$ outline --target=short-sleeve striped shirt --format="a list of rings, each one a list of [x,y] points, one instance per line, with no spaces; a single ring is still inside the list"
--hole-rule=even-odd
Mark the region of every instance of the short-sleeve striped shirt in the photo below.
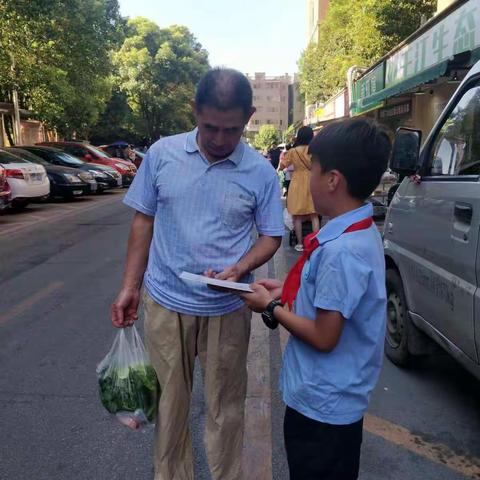
[[[124,200],[125,204],[146,215],[155,216],[153,237],[144,282],[146,289],[153,299],[166,308],[182,313],[201,316],[221,315],[232,312],[244,304],[238,297],[231,294],[216,292],[203,285],[192,284],[179,278],[179,274],[184,271],[200,274],[210,268],[218,272],[236,263],[248,252],[252,245],[252,232],[254,225],[260,235],[273,236],[283,236],[284,231],[279,183],[275,170],[261,155],[241,141],[227,159],[211,163],[201,154],[196,139],[197,129],[191,132],[164,138],[155,143],[147,153]],[[251,274],[240,281],[251,282]]]

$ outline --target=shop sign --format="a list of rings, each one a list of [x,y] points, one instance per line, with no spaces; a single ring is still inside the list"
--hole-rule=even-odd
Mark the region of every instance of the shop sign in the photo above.
[[[402,103],[384,108],[379,111],[379,118],[386,119],[403,115],[409,114],[411,111],[411,101]]]
[[[354,101],[356,101],[369,97],[384,88],[384,62],[383,62],[359,79],[355,81],[354,94]]]
[[[386,60],[386,70],[385,87],[387,88],[417,75],[430,68],[447,60],[455,54],[473,50],[480,45],[480,0],[470,0],[412,42],[404,47]]]

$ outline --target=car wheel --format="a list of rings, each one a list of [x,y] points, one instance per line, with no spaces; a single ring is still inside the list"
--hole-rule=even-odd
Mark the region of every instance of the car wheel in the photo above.
[[[386,273],[387,303],[387,319],[385,343],[385,351],[388,358],[395,364],[401,366],[408,366],[412,357],[408,349],[408,337],[413,325],[412,324],[408,313],[408,309],[402,281],[398,272],[393,269],[388,269]]]
[[[11,209],[15,212],[20,212],[24,210],[27,206],[29,203],[30,202],[22,201],[13,201],[11,205]]]

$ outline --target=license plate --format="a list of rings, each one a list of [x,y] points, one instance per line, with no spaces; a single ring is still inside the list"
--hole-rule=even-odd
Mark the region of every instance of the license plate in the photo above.
[[[122,179],[120,176],[117,180],[117,184],[118,186],[122,186]]]
[[[31,173],[30,176],[30,180],[33,182],[41,182],[42,178],[42,174],[40,173]]]
[[[84,192],[81,190],[73,190],[73,194],[76,195],[80,195]]]

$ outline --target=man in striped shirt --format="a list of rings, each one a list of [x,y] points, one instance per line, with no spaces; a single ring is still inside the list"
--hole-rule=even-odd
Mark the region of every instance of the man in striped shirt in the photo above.
[[[244,424],[244,406],[247,382],[246,361],[250,329],[251,312],[237,296],[190,284],[179,278],[181,271],[197,273],[214,270],[220,279],[251,282],[253,270],[268,261],[279,247],[284,232],[279,184],[275,170],[257,152],[241,141],[243,129],[255,111],[250,83],[242,73],[227,69],[213,69],[198,84],[194,105],[197,128],[190,132],[161,139],[150,148],[124,201],[136,211],[129,238],[126,269],[121,290],[112,307],[112,323],[118,327],[128,327],[136,320],[141,288],[143,282],[146,342],[161,388],[155,438],[155,480],[193,479],[193,464],[188,418],[195,358],[198,354],[202,370],[206,403],[205,447],[213,479],[242,479],[241,458]],[[259,237],[253,242],[252,231],[255,226]]]

